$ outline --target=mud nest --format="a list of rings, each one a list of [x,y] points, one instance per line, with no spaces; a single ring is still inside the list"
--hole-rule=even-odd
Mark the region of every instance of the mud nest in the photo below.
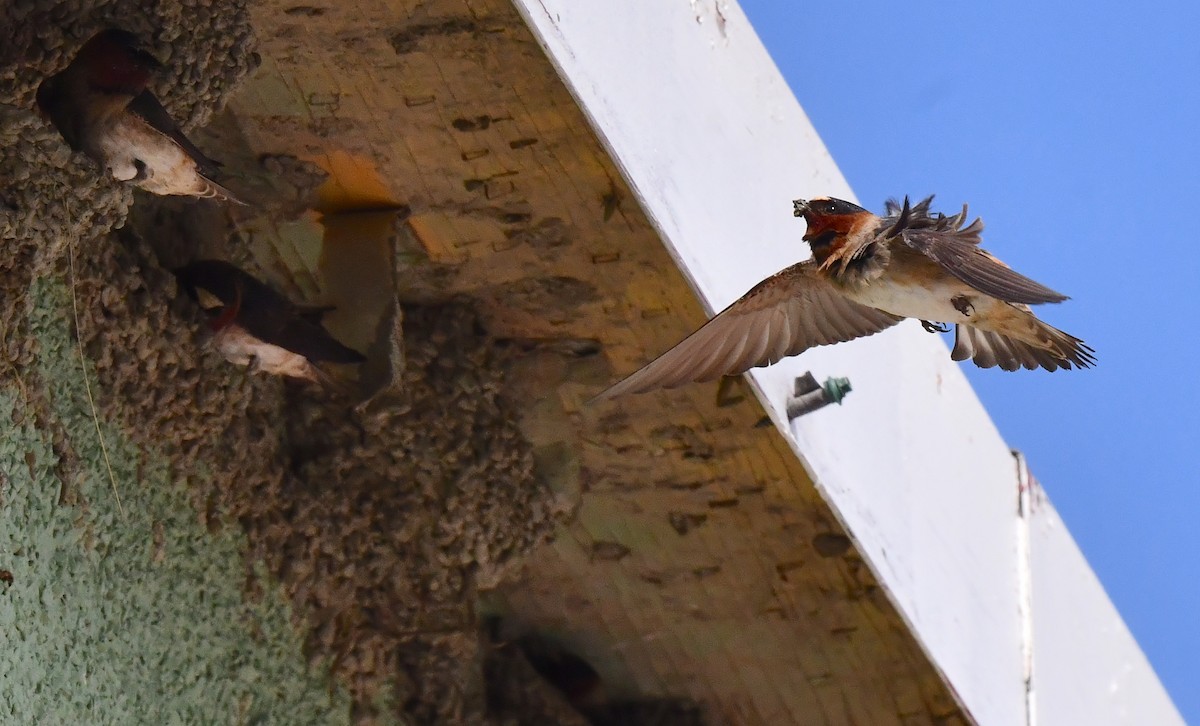
[[[400,402],[384,411],[359,415],[345,401],[304,385],[253,375],[232,367],[204,346],[200,316],[139,237],[115,234],[89,242],[76,260],[74,285],[80,308],[79,334],[98,379],[100,417],[117,422],[141,447],[167,455],[179,477],[188,479],[193,502],[210,527],[238,526],[248,535],[247,591],[256,591],[252,562],[262,561],[290,595],[312,655],[327,660],[364,709],[387,692],[404,712],[424,722],[455,722],[462,713],[486,713],[482,669],[484,656],[474,611],[479,580],[494,581],[505,568],[550,534],[550,495],[535,480],[529,447],[516,429],[514,408],[503,397],[507,350],[495,347],[479,326],[471,306],[461,302],[406,310],[405,334],[409,355]]]
[[[106,27],[121,27],[137,34],[166,66],[152,86],[168,110],[187,130],[207,120],[234,87],[259,61],[251,49],[253,37],[245,2],[234,0],[180,0],[176,2],[149,3],[128,1],[75,2],[9,2],[0,11],[0,25],[8,34],[0,54],[0,145],[5,151],[0,157],[0,240],[13,255],[5,254],[5,269],[15,260],[36,274],[48,272],[62,259],[66,242],[96,237],[122,224],[132,199],[132,191],[99,176],[95,163],[80,154],[73,154],[50,124],[33,112],[36,87],[46,77],[63,69],[89,36]]]
[[[151,244],[123,228],[135,198],[130,190],[101,177],[92,161],[70,151],[52,127],[31,110],[38,82],[63,68],[83,42],[102,27],[119,26],[139,34],[167,68],[154,89],[184,129],[191,129],[219,108],[234,85],[256,65],[248,13],[244,2],[187,0],[169,3],[10,2],[0,13],[0,26],[11,30],[0,58],[0,274],[1,384],[22,386],[31,415],[55,440],[66,480],[73,477],[70,434],[52,418],[35,364],[39,351],[29,331],[29,291],[36,278],[54,275],[75,290],[80,315],[75,331],[96,373],[99,414],[144,449],[165,456],[209,527],[240,527],[248,536],[247,593],[258,589],[253,562],[263,561],[290,595],[312,656],[328,659],[367,717],[382,693],[417,723],[488,719],[482,667],[489,653],[473,611],[479,580],[491,580],[551,532],[550,495],[534,480],[529,447],[516,430],[514,406],[503,397],[507,356],[479,327],[471,305],[463,302],[405,310],[408,353],[404,395],[397,406],[367,415],[311,389],[234,369],[204,347],[200,314],[182,297]],[[156,203],[139,196],[138,206]]]

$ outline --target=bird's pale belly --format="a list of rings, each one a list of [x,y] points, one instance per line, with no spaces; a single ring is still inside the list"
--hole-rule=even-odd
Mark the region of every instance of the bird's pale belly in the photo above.
[[[231,324],[218,331],[214,337],[213,343],[225,359],[237,365],[248,365],[254,362],[258,370],[271,374],[311,380],[315,378],[311,363],[303,356],[280,347],[266,343],[254,337],[238,326]]]
[[[991,302],[987,297],[955,281],[951,283],[940,282],[932,284],[890,283],[877,280],[871,284],[853,289],[844,289],[844,294],[856,302],[897,315],[933,322],[954,323],[967,323],[982,311],[975,309],[979,305],[986,305]]]

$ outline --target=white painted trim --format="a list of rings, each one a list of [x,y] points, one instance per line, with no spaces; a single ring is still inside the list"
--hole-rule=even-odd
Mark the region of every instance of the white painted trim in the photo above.
[[[1036,484],[1021,453],[1014,451],[1017,473],[1019,503],[1017,521],[1018,564],[1019,582],[1018,607],[1022,625],[1021,632],[1021,647],[1026,705],[1026,726],[1038,726],[1038,714],[1036,706],[1034,624],[1033,561],[1030,532],[1033,507],[1038,493],[1033,490]]]
[[[1038,724],[1096,724],[1134,726],[1184,723],[1153,671],[1036,479],[1029,475],[1029,541],[1034,650],[1032,690],[1037,693],[1033,711]]]
[[[1042,653],[1066,641],[1049,636],[1036,608],[1030,614],[1039,650],[1031,661],[1022,649],[1028,616],[1023,622],[1018,480],[1011,454],[940,339],[911,323],[861,341],[811,351],[751,375],[759,396],[907,620],[915,636],[975,719],[984,724],[1026,724],[1026,663],[1036,662],[1040,724],[1084,723],[1059,719],[1062,685],[1120,662],[1138,671],[1125,680],[1139,686],[1087,706],[1095,725],[1123,723],[1103,715],[1114,704],[1155,724],[1180,723],[1179,717],[1099,586],[1070,586],[1093,577],[1084,560],[1061,554],[1063,543],[1044,537],[1030,554],[1033,608],[1052,596],[1072,603],[1079,623],[1104,622],[1107,629],[1090,655],[1096,668],[1085,668],[1071,652]],[[764,277],[806,256],[802,222],[791,217],[792,198],[826,195],[855,198],[737,4],[723,0],[515,0],[620,168],[676,260],[710,310],[722,308]],[[782,412],[794,378],[810,369],[820,382],[832,375],[850,377],[854,390],[843,407],[828,407],[789,426]],[[1070,693],[1098,699],[1094,684],[1079,684]],[[1038,579],[1048,563],[1067,569],[1056,578]]]

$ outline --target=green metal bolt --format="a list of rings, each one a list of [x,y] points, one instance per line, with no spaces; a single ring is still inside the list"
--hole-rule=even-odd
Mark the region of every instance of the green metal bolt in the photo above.
[[[794,395],[789,399],[786,405],[786,412],[789,420],[793,419],[816,410],[831,403],[840,403],[852,389],[848,378],[840,377],[830,377],[819,387],[810,371],[809,372],[795,380]]]
[[[844,377],[831,377],[826,379],[822,386],[829,403],[836,403],[840,405],[845,397],[852,389],[849,379]]]

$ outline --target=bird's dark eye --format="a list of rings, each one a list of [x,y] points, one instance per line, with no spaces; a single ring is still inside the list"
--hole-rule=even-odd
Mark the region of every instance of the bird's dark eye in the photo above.
[[[830,200],[825,200],[820,203],[819,213],[827,215],[837,214],[839,210],[836,204]]]

